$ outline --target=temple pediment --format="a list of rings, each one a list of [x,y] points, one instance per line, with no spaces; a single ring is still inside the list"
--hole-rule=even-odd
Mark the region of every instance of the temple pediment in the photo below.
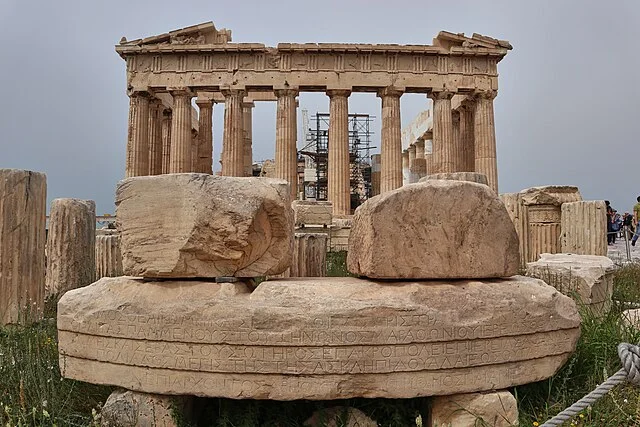
[[[147,45],[158,45],[177,44],[181,45],[222,44],[231,42],[231,30],[223,29],[217,30],[211,21],[171,31],[167,33],[129,41],[124,37],[120,40],[120,45],[138,46]]]

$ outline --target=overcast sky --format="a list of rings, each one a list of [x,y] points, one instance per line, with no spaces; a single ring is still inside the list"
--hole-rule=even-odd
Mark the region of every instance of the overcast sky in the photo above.
[[[618,211],[630,210],[640,192],[640,147],[638,143],[640,120],[640,1],[527,1],[379,0],[271,1],[264,0],[152,1],[54,1],[0,0],[0,79],[2,86],[0,109],[0,168],[18,168],[46,172],[48,179],[48,198],[71,197],[96,200],[98,214],[113,213],[114,186],[124,174],[128,106],[124,62],[113,49],[123,35],[130,40],[212,20],[217,28],[231,29],[234,42],[260,42],[274,47],[278,42],[338,42],[430,44],[439,30],[482,34],[510,41],[514,48],[499,64],[499,91],[495,107],[500,192],[512,192],[536,185],[559,184],[578,185],[585,199],[610,199]],[[253,114],[254,159],[274,158],[275,103],[259,103]],[[349,111],[380,116],[380,100],[371,93],[351,95]],[[401,102],[403,126],[430,104],[424,95],[404,95]],[[301,94],[300,107],[312,113],[328,111],[328,98],[322,94]],[[214,154],[217,162],[221,147],[223,106],[214,107]],[[379,120],[375,126],[374,145],[379,146]]]

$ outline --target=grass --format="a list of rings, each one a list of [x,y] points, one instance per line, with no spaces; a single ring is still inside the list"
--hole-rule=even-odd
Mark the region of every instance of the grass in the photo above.
[[[45,314],[49,319],[28,327],[0,327],[0,426],[94,426],[98,421],[97,411],[112,389],[61,378],[58,365],[55,319],[55,305],[50,305]],[[511,389],[517,399],[520,413],[520,426],[534,426],[542,423],[589,392],[621,367],[616,348],[619,342],[640,343],[640,330],[625,325],[619,318],[625,308],[640,306],[640,265],[631,265],[618,270],[614,280],[614,304],[609,314],[601,318],[584,306],[580,307],[582,319],[582,334],[575,353],[558,373],[548,380]],[[385,427],[403,427],[420,425],[420,420],[427,420],[429,399],[354,399],[339,401],[304,401],[286,402],[196,398],[193,404],[193,419],[180,421],[182,426],[247,427],[260,426],[287,427],[300,426],[315,411],[337,406],[356,407]],[[625,385],[618,387],[567,425],[588,427],[615,426],[640,426],[640,387]],[[327,260],[328,276],[346,276],[346,252],[328,253]],[[347,424],[343,416],[338,426]]]

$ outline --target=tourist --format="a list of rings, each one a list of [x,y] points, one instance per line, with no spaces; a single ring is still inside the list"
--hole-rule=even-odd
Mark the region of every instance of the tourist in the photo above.
[[[607,241],[608,245],[612,245],[615,240],[615,233],[613,230],[613,223],[614,213],[609,201],[605,199],[606,209],[607,232]]]
[[[638,226],[638,222],[640,218],[640,196],[637,197],[637,202],[634,206],[633,211],[633,223],[635,228],[635,232],[631,242],[632,246],[636,246],[635,245],[640,233],[640,227]]]

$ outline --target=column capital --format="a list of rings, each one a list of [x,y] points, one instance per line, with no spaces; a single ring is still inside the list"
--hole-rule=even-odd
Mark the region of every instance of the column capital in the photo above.
[[[486,99],[490,100],[494,99],[497,95],[497,90],[475,90],[473,93],[473,97],[477,99]]]
[[[242,104],[242,108],[245,109],[250,109],[255,107],[255,102],[253,101],[243,101]]]
[[[404,92],[403,90],[390,86],[388,87],[382,88],[377,90],[377,96],[382,98],[383,97],[401,97]]]
[[[127,91],[127,95],[130,97],[139,97],[150,98],[154,97],[154,93],[149,89],[138,89],[132,88]]]
[[[450,100],[456,93],[453,91],[448,90],[444,89],[445,90],[433,90],[426,95],[433,100]]]
[[[423,133],[422,137],[425,141],[428,140],[432,140],[433,138],[433,132],[432,130],[428,130]]]
[[[160,99],[153,97],[149,99],[149,108],[152,109],[158,109],[163,106],[162,102]]]
[[[424,148],[425,140],[421,137],[419,137],[414,143],[415,146],[418,147],[423,146]]]
[[[195,94],[190,88],[186,87],[168,87],[167,90],[172,96],[186,96],[191,97],[195,96]]]
[[[245,89],[243,88],[225,88],[227,89],[223,89],[220,91],[225,97],[225,98],[233,96],[241,96],[243,99],[247,93]]]
[[[198,107],[201,108],[212,108],[214,103],[213,99],[209,99],[197,98],[195,102]]]
[[[278,89],[274,90],[276,97],[291,96],[297,96],[300,92],[296,89],[292,89],[288,88],[290,89]]]
[[[351,94],[351,90],[339,89],[329,89],[325,92],[330,98],[337,97],[347,97]]]
[[[412,143],[408,146],[407,151],[408,152],[414,151],[415,153],[416,147],[414,143]]]

